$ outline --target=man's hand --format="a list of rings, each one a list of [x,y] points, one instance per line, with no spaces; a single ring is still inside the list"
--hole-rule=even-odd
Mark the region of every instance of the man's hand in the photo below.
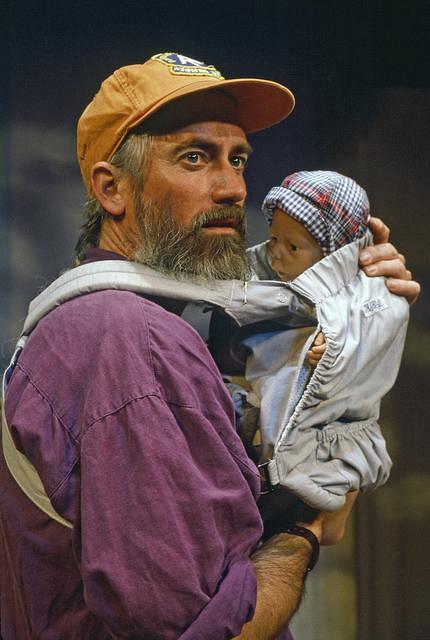
[[[353,506],[358,495],[358,491],[353,491],[346,494],[346,502],[342,508],[335,512],[320,512],[312,523],[298,522],[297,524],[311,529],[319,539],[322,546],[328,546],[336,544],[340,542],[344,535],[347,522]]]
[[[257,600],[254,618],[244,626],[240,634],[233,640],[268,640],[277,636],[286,626],[299,605],[312,549],[310,543],[302,537],[281,533],[272,537],[259,548],[252,557],[257,580]],[[348,518],[358,493],[358,491],[347,493],[345,505],[335,513],[318,512],[303,504],[297,511],[304,519],[297,519],[295,523],[312,531],[322,545],[334,545],[342,539]]]
[[[420,291],[420,286],[418,282],[413,281],[411,272],[406,268],[404,256],[398,252],[396,248],[388,242],[390,233],[389,228],[378,218],[372,217],[369,222],[369,226],[374,238],[375,245],[367,247],[360,252],[359,262],[366,274],[371,277],[376,276],[383,276],[387,278],[387,287],[392,293],[403,296],[408,300],[409,304],[413,304],[418,298]]]

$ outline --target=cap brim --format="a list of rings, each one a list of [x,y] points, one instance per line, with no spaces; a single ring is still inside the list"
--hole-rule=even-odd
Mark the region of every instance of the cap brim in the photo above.
[[[239,118],[245,133],[252,133],[272,126],[280,122],[288,116],[294,108],[295,102],[294,96],[288,88],[274,82],[256,79],[240,79],[238,80],[228,80],[221,83],[236,100],[239,114]]]
[[[119,147],[127,134],[130,130],[140,125],[167,104],[194,93],[200,93],[222,89],[228,92],[235,100],[237,107],[238,119],[245,133],[253,133],[275,125],[287,117],[293,110],[295,103],[294,95],[288,88],[278,83],[268,80],[243,78],[219,81],[215,81],[211,79],[203,79],[199,81],[195,81],[172,92],[157,102],[148,110],[140,114],[134,113],[133,118],[128,121],[121,136],[111,153],[111,157]]]

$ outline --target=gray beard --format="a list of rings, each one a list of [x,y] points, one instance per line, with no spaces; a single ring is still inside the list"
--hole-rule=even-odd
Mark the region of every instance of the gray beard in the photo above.
[[[246,221],[244,208],[236,206],[224,206],[206,210],[194,218],[191,229],[180,227],[173,217],[168,203],[162,208],[139,200],[136,204],[136,216],[141,237],[141,242],[134,255],[135,260],[165,274],[192,276],[202,279],[217,279],[221,280],[236,279],[245,280],[249,278],[250,269],[245,250]],[[236,220],[240,223],[237,231],[233,234],[204,233],[202,226],[208,222],[221,219]]]

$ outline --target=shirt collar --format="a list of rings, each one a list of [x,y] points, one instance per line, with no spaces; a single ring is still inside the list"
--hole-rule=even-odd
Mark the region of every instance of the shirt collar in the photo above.
[[[86,264],[97,261],[106,260],[126,260],[128,259],[124,256],[115,252],[99,248],[100,247],[87,247],[85,251],[84,257],[80,264]]]

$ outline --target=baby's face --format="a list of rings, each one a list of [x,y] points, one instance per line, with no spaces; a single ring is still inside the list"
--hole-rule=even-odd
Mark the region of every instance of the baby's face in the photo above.
[[[268,252],[269,261],[272,268],[278,275],[281,280],[286,281],[291,281],[307,269],[318,261],[323,258],[323,253],[318,243],[305,227],[283,211],[279,209],[275,209],[273,214],[272,223],[270,227],[269,245]]]

